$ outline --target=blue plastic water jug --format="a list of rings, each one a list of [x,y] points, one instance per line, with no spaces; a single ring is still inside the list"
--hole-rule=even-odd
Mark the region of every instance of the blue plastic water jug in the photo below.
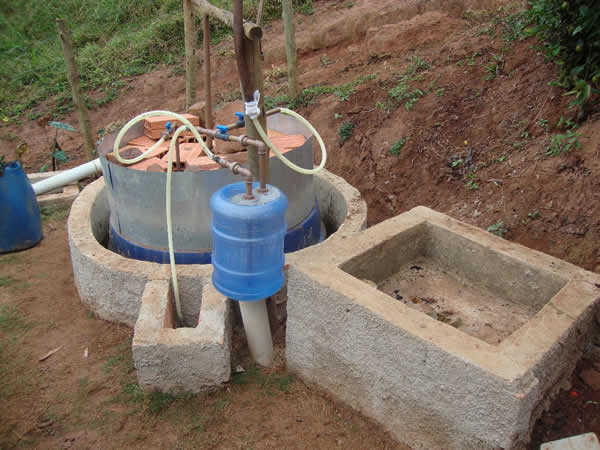
[[[37,244],[42,238],[42,232],[40,212],[35,193],[20,163],[14,162],[5,166],[0,177],[0,253],[4,253],[29,248]]]

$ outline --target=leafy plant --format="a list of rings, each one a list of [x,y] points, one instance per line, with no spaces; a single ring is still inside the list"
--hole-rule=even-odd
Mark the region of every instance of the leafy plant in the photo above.
[[[338,130],[339,144],[342,145],[352,136],[354,129],[354,125],[353,123],[349,121],[344,121],[340,126]]]
[[[568,129],[564,134],[555,134],[550,137],[550,141],[547,147],[546,156],[557,156],[563,153],[569,152],[572,148],[581,149],[581,144],[578,139],[580,134],[576,132],[572,129]]]
[[[487,229],[487,231],[500,237],[502,237],[508,230],[505,225],[503,221],[498,221],[498,222],[494,224],[489,226]]]
[[[400,152],[406,143],[410,138],[408,137],[402,137],[399,139],[393,144],[392,145],[389,150],[389,154],[396,156],[397,156],[401,153]]]
[[[557,63],[560,67],[559,83],[569,91],[564,95],[575,95],[570,107],[577,105],[580,109],[580,113],[585,113],[589,101],[593,93],[598,92],[597,86],[600,81],[600,9],[595,3],[588,0],[531,0],[528,15],[533,25],[529,33],[536,36],[543,41],[542,46],[547,58]]]

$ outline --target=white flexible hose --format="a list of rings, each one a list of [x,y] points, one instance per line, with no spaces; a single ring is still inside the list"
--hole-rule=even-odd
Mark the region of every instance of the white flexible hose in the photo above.
[[[119,146],[123,137],[130,128],[138,122],[149,117],[160,116],[169,116],[181,122],[182,124],[187,126],[202,147],[204,152],[212,159],[214,158],[214,154],[209,150],[197,129],[195,127],[187,118],[179,114],[167,111],[160,110],[156,110],[141,114],[130,120],[121,130],[118,134],[113,147],[113,151],[116,159],[122,164],[129,165],[136,163],[144,159],[164,142],[166,135],[161,136],[160,140],[147,150],[147,151],[136,157],[131,159],[125,159],[119,155]]]
[[[161,136],[160,140],[148,150],[135,158],[129,159],[122,158],[119,153],[119,146],[123,137],[130,128],[138,122],[149,117],[158,116],[169,116],[179,121],[184,124],[176,130],[171,140],[168,153],[167,183],[166,186],[166,208],[167,230],[168,243],[171,273],[175,299],[177,315],[180,321],[183,322],[183,316],[181,308],[180,297],[177,275],[174,254],[173,233],[172,226],[171,203],[172,166],[173,154],[177,140],[180,134],[187,129],[191,131],[196,139],[201,145],[205,153],[213,160],[214,154],[209,150],[200,134],[192,123],[184,117],[178,114],[167,111],[157,110],[144,113],[135,117],[126,124],[118,134],[113,147],[113,151],[116,159],[123,164],[130,165],[145,159],[148,155],[164,142],[166,135]]]
[[[267,145],[284,164],[291,169],[306,175],[312,175],[323,169],[326,163],[327,157],[327,153],[324,142],[319,134],[311,124],[303,117],[297,113],[286,108],[280,108],[280,112],[291,116],[295,118],[305,125],[310,130],[312,134],[317,140],[320,146],[322,154],[321,162],[318,167],[311,169],[306,169],[299,166],[290,161],[289,159],[282,155],[280,151],[275,147],[268,137],[266,132],[265,132],[257,118],[252,120],[260,136]]]

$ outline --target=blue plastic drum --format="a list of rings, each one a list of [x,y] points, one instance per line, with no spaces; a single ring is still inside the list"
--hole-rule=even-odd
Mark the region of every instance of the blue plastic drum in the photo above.
[[[36,245],[42,238],[42,232],[40,212],[35,193],[24,171],[19,162],[13,162],[0,169],[0,216],[0,253],[26,249]]]
[[[284,239],[286,232],[285,212],[288,204],[286,196],[275,187],[268,185],[268,193],[258,193],[258,183],[253,184],[254,200],[244,200],[245,183],[241,182],[225,186],[214,193],[210,201],[213,218],[211,224],[213,239],[212,263],[213,267],[213,284],[218,291],[230,298],[243,301],[261,300],[274,294],[280,290],[284,282],[283,268],[284,262]]]

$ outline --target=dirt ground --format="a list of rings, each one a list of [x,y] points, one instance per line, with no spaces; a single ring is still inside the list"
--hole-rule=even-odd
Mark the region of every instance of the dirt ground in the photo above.
[[[455,2],[408,2],[405,9],[392,0],[358,0],[351,2],[318,1],[315,14],[298,18],[299,80],[302,88],[319,84],[338,85],[364,79],[345,100],[331,93],[298,110],[320,129],[329,151],[328,168],[358,188],[368,203],[370,225],[422,204],[507,238],[600,274],[600,189],[600,110],[595,104],[587,121],[577,130],[582,149],[551,157],[544,155],[551,136],[563,132],[555,126],[561,117],[575,118],[559,88],[547,85],[557,76],[556,66],[546,63],[531,39],[508,42],[502,37],[510,28],[497,12],[466,11]],[[136,388],[129,347],[131,330],[91,318],[80,304],[73,284],[65,233],[64,212],[57,211],[46,218],[43,244],[26,252],[0,257],[0,332],[2,337],[1,374],[3,380],[0,440],[6,446],[140,447],[293,448],[399,448],[378,427],[279,371],[270,375],[253,369],[222,392],[191,399],[143,396]],[[535,427],[531,449],[543,442],[589,431],[600,432],[599,360],[583,360],[573,376],[571,390],[563,391]],[[118,100],[91,112],[92,123],[99,129],[151,109],[183,110],[184,78],[165,68],[127,81],[128,88]],[[31,150],[23,157],[27,170],[36,171],[48,160],[48,146],[53,136],[46,113],[40,120],[0,128],[0,154],[10,155],[18,144],[26,141]],[[280,22],[275,22],[266,29],[264,44],[268,96],[286,93],[285,79],[275,76],[285,62]],[[238,82],[229,40],[215,48],[214,82],[218,103],[234,100]],[[410,111],[402,104],[389,106],[388,91],[409,75],[410,91],[419,90]],[[79,136],[61,133],[58,138],[70,157],[67,168],[84,161]],[[342,143],[337,131],[345,121],[353,125],[347,140]],[[42,363],[37,358],[62,344],[62,349]],[[389,149],[399,141],[405,142],[393,155]],[[589,338],[592,344],[600,345],[600,333]],[[471,2],[475,7],[490,6],[495,2]],[[74,114],[63,119],[76,124]],[[197,83],[202,93],[201,73]]]

